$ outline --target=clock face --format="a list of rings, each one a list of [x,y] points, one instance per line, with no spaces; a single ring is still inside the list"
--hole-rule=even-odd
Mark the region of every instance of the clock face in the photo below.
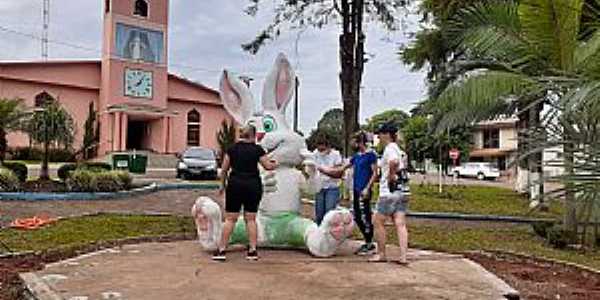
[[[152,72],[140,70],[125,69],[125,96],[135,97],[142,98],[147,98],[151,99],[153,92],[153,83]]]

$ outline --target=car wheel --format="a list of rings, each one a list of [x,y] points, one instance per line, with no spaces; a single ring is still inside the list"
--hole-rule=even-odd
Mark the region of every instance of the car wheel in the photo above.
[[[485,180],[485,175],[482,173],[478,173],[477,175],[477,179],[480,180]]]

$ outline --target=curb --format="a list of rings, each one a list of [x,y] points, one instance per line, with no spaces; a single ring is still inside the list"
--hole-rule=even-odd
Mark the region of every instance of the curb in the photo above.
[[[219,184],[209,183],[200,183],[196,184],[188,183],[175,183],[159,184],[153,183],[147,186],[126,191],[99,193],[87,193],[83,192],[63,193],[31,193],[27,192],[5,193],[0,193],[0,201],[58,201],[81,200],[96,200],[119,199],[134,196],[143,195],[160,191],[183,190],[215,190],[219,188]]]
[[[510,223],[533,224],[531,223],[543,222],[556,223],[556,219],[544,218],[530,218],[514,216],[489,215],[456,213],[448,212],[414,212],[408,211],[405,216],[422,219],[440,219],[447,220],[470,221],[502,222]],[[302,204],[314,205],[314,200],[302,199]]]

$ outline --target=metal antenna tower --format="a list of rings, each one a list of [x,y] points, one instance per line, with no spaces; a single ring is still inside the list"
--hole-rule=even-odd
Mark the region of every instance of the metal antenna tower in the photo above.
[[[49,34],[50,12],[50,0],[43,0],[43,27],[41,43],[41,52],[43,60],[47,60],[48,58],[48,46],[49,40],[48,36]]]

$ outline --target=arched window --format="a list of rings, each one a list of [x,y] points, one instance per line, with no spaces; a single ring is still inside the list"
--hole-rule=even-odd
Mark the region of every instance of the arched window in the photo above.
[[[187,142],[188,146],[200,146],[200,139],[201,119],[201,115],[196,109],[192,109],[187,115]]]
[[[44,91],[43,92],[35,96],[35,107],[43,107],[47,105],[52,104],[55,100],[51,95]]]
[[[137,0],[136,2],[135,0],[134,15],[135,15],[143,17],[148,17],[148,5],[147,1],[143,0]]]

